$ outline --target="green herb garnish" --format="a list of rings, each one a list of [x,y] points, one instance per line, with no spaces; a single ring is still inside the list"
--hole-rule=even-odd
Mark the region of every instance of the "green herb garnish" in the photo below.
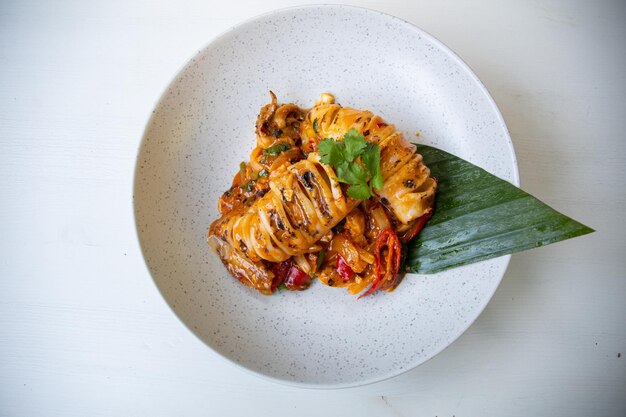
[[[313,122],[313,128],[315,133],[318,133],[318,120],[316,117]]]
[[[373,188],[378,190],[382,189],[383,185],[383,181],[381,172],[380,168],[381,152],[380,148],[377,144],[368,143],[367,147],[365,151],[362,156],[362,159],[370,174],[370,183]]]
[[[262,170],[258,173],[259,178],[260,177],[264,177],[268,176],[269,173],[268,170],[264,169]]]
[[[240,171],[242,174],[245,173],[247,164],[245,163],[247,162],[242,161],[239,166],[240,170]]]
[[[279,142],[274,145],[264,150],[263,153],[265,155],[275,156],[291,148],[291,145],[287,142]]]
[[[380,168],[380,149],[378,145],[369,143],[365,140],[365,137],[353,128],[345,133],[342,140],[338,141],[328,138],[321,141],[318,147],[321,162],[334,167],[339,181],[348,184],[347,194],[352,198],[364,200],[373,196],[373,189],[381,189],[383,184]]]
[[[240,187],[245,191],[247,192],[251,192],[254,188],[254,184],[255,182],[254,180],[250,180]]]
[[[319,269],[324,261],[326,253],[327,252],[323,249],[322,249],[319,254],[317,259],[316,262],[317,269]]]

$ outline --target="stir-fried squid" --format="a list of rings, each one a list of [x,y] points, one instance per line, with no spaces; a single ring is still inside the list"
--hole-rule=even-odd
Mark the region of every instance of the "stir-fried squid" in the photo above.
[[[220,199],[218,207],[222,216],[210,225],[209,243],[217,252],[229,272],[243,283],[265,294],[270,294],[282,286],[292,290],[306,289],[314,276],[327,286],[346,287],[350,293],[357,294],[369,287],[364,296],[381,289],[389,291],[398,286],[402,244],[416,236],[432,213],[437,182],[414,149],[393,126],[371,112],[342,107],[335,103],[332,95],[324,93],[317,104],[307,112],[293,104],[278,105],[275,95],[271,93],[272,102],[261,109],[256,126],[257,145],[248,162],[242,162],[231,187]],[[327,138],[339,143],[347,137],[342,161],[333,163],[328,162],[329,155],[321,153],[320,143]],[[371,198],[356,198],[349,188],[349,184],[358,184],[360,193]],[[383,184],[377,188],[373,173],[379,169]],[[380,164],[373,168],[372,160]]]

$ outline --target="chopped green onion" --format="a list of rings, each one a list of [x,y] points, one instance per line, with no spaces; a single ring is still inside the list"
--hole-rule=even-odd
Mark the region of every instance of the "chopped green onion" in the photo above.
[[[267,155],[275,156],[291,148],[291,145],[287,142],[279,142],[274,145],[264,150],[262,154]]]
[[[326,252],[323,248],[320,252],[316,261],[316,265],[318,269],[320,268],[324,261]]]

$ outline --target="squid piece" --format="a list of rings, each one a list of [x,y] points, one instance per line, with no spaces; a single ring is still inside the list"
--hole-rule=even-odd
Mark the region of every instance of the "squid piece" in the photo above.
[[[256,138],[257,146],[252,150],[248,163],[243,163],[233,179],[231,188],[221,196],[218,205],[219,213],[223,214],[242,204],[249,204],[267,192],[268,188],[267,174],[280,166],[301,160],[304,156],[300,148],[299,127],[305,116],[305,111],[293,104],[278,104],[275,94],[270,91],[271,102],[262,107],[256,121]]]
[[[295,148],[300,145],[299,127],[304,117],[304,111],[296,105],[292,103],[278,105],[276,95],[270,90],[271,102],[263,107],[262,107],[257,119],[256,126],[257,148],[266,149],[278,142],[283,141],[288,143]]]
[[[235,249],[229,244],[213,235],[209,235],[208,242],[209,246],[217,253],[230,274],[244,284],[266,295],[271,295],[278,285],[278,281],[272,269],[268,268],[264,263],[251,261],[244,253]]]
[[[277,263],[308,252],[315,252],[322,249],[315,244],[347,215],[359,202],[345,195],[333,169],[327,165],[321,164],[317,153],[311,153],[307,159],[282,167],[271,173],[269,184],[270,190],[242,213],[237,211],[227,213],[210,225],[209,235],[216,237],[241,252],[252,262],[265,261]]]
[[[402,224],[409,225],[432,210],[436,191],[436,180],[430,176],[430,171],[424,163],[421,155],[416,152],[415,146],[406,141],[402,133],[396,130],[394,126],[386,123],[382,118],[369,111],[343,107],[335,103],[333,96],[325,92],[317,104],[307,114],[300,128],[303,145],[308,151],[315,151],[320,141],[325,138],[340,140],[347,131],[353,128],[363,135],[368,142],[377,144],[381,150],[381,171],[383,178],[383,186],[381,190],[375,190],[376,198],[389,209]]]

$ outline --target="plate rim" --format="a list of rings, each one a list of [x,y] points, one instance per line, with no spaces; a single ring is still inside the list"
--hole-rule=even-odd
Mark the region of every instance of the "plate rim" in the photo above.
[[[400,369],[380,376],[352,382],[332,383],[309,383],[290,380],[268,375],[236,361],[214,348],[201,338],[179,315],[174,309],[157,283],[149,266],[139,230],[136,190],[138,185],[140,158],[146,142],[147,133],[156,116],[156,110],[171,88],[181,77],[196,57],[227,36],[254,22],[285,13],[311,9],[339,9],[354,10],[372,14],[391,21],[417,33],[449,56],[479,88],[496,118],[499,126],[504,134],[512,164],[511,184],[520,187],[519,167],[511,136],[502,114],[489,91],[470,66],[464,61],[452,49],[428,32],[414,24],[396,16],[367,7],[341,4],[310,4],[285,7],[272,10],[247,18],[231,26],[209,40],[197,51],[186,60],[165,86],[162,92],[153,104],[148,118],[145,124],[139,145],[137,146],[131,193],[132,197],[132,207],[136,242],[139,246],[144,264],[153,284],[168,308],[187,331],[198,341],[233,367],[256,377],[286,386],[308,389],[324,390],[347,389],[383,382],[414,370],[435,357],[455,343],[480,317],[498,289],[508,269],[512,254],[488,260],[483,262],[502,261],[502,271],[492,291],[477,308],[478,313],[474,319],[470,320],[460,333],[451,339],[427,358],[412,364],[405,369]]]

